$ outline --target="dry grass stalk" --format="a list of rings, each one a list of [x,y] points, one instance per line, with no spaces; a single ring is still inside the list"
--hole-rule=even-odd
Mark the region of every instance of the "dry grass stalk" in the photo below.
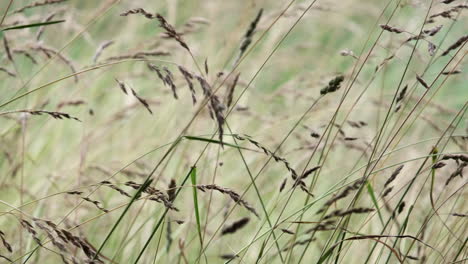
[[[423,78],[418,75],[416,75],[416,78],[419,83],[424,87],[427,89],[431,88],[430,87],[424,80]]]
[[[370,208],[355,208],[344,211],[340,210],[336,210],[327,215],[322,219],[326,220],[335,217],[341,217],[352,214],[363,214],[371,212],[372,212],[376,209]]]
[[[160,27],[162,27],[165,31],[166,36],[175,40],[184,48],[188,51],[190,52],[190,50],[188,46],[184,40],[183,41],[182,35],[177,32],[176,31],[173,26],[168,23],[162,15],[158,14],[156,14],[156,17],[160,23]]]
[[[237,85],[240,75],[240,73],[238,73],[235,77],[233,81],[229,87],[227,96],[225,101],[226,101],[227,108],[228,107],[230,107],[232,103],[234,91]]]
[[[329,200],[325,202],[324,206],[319,210],[318,209],[317,214],[325,211],[327,207],[331,205],[339,200],[344,198],[348,196],[352,190],[353,191],[359,189],[361,185],[365,182],[363,179],[362,179],[355,181],[355,183],[346,187],[338,194],[334,196]]]
[[[169,199],[169,197],[159,190],[154,188],[150,186],[147,187],[147,188],[142,191],[150,195],[148,198],[150,200],[155,201],[159,203],[161,203],[167,208],[171,210],[178,211],[179,211],[172,203]],[[132,181],[129,181],[125,183],[125,185],[137,190],[141,187],[141,184],[136,183]]]
[[[7,250],[11,253],[13,252],[12,249],[11,245],[8,243],[5,237],[5,233],[0,230],[0,239],[2,242],[2,243]]]
[[[399,175],[402,170],[404,166],[405,165],[400,165],[391,175],[388,180],[384,183],[384,187],[382,188],[385,188],[395,180],[398,175]]]
[[[246,226],[250,220],[250,218],[249,217],[245,217],[235,221],[231,224],[224,227],[221,232],[221,236],[234,233]]]
[[[104,50],[116,42],[112,41],[114,40],[107,40],[109,41],[104,41],[104,42],[100,44],[93,57],[93,62],[96,63],[103,52]]]
[[[243,40],[240,47],[240,51],[239,55],[234,64],[237,64],[240,59],[244,54],[252,42],[253,36],[263,13],[263,9],[260,9],[255,18],[251,23],[247,31],[244,36]]]
[[[468,41],[468,35],[465,35],[460,38],[454,43],[447,48],[441,55],[441,56],[445,56],[449,54],[451,51],[456,49],[463,45],[464,43]]]
[[[243,200],[239,194],[234,191],[230,189],[218,186],[214,184],[210,184],[208,185],[197,185],[196,188],[203,192],[206,192],[207,190],[216,191],[229,196],[233,201],[241,205],[259,218],[260,218],[259,214],[257,212],[247,201]]]
[[[30,4],[22,7],[12,12],[13,14],[22,12],[27,9],[38,7],[55,4],[57,4],[67,1],[65,0],[45,0],[43,1],[37,1]]]
[[[399,34],[405,32],[404,30],[398,29],[398,28],[383,24],[380,25],[380,26],[383,30],[394,33]]]
[[[16,74],[13,72],[3,67],[0,67],[0,71],[4,72],[10,76],[12,77],[16,77]]]
[[[36,36],[36,40],[39,41],[41,37],[42,36],[45,29],[45,26],[41,26],[37,32]],[[55,12],[50,14],[41,22],[45,23],[48,22],[52,20],[56,14]]]
[[[194,78],[193,74],[191,73],[186,69],[182,66],[179,65],[178,68],[181,73],[186,81],[188,86],[191,93],[193,104],[196,104],[197,100],[196,97],[196,93],[194,87],[194,85],[192,81]],[[157,75],[160,77],[161,80],[161,76]]]
[[[343,83],[344,77],[343,75],[338,75],[328,83],[328,84],[325,88],[321,89],[320,94],[323,95],[337,91],[341,86],[342,81]]]

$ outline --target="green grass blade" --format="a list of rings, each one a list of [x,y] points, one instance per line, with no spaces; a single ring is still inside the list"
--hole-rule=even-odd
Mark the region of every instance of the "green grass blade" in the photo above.
[[[193,200],[197,225],[197,229],[200,241],[201,248],[203,248],[203,242],[201,229],[200,218],[198,202],[197,190],[196,185],[197,184],[196,167],[193,167],[190,176],[193,187]]]
[[[385,225],[380,209],[378,205],[377,200],[375,194],[375,193],[371,184],[368,180],[367,183],[367,190],[376,209],[380,220],[383,226]]]
[[[54,24],[62,23],[66,21],[67,20],[55,20],[57,21],[42,22],[29,24],[14,26],[5,28],[0,31],[3,31],[14,30],[28,28],[44,26],[46,26]]]

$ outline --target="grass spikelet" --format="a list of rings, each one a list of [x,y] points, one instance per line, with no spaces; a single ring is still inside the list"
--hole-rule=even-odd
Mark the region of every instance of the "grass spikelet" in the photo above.
[[[327,207],[340,200],[348,196],[352,190],[353,191],[359,189],[362,184],[363,184],[364,180],[362,179],[355,181],[355,183],[346,187],[346,188],[336,195],[327,201],[326,201],[324,205],[321,209],[317,211],[317,214],[325,211]]]
[[[141,51],[129,54],[120,55],[116,56],[113,56],[103,59],[104,62],[118,61],[128,59],[147,59],[147,57],[148,57],[169,56],[171,53],[167,51],[161,50],[151,50],[147,51]]]
[[[15,54],[21,54],[23,55],[31,61],[31,63],[35,64],[39,64],[38,63],[34,56],[31,53],[24,49],[14,49],[11,51]]]
[[[38,110],[34,110],[24,109],[22,110],[15,110],[7,112],[0,113],[0,116],[14,113],[26,113],[32,115],[48,115],[54,118],[55,119],[68,119],[75,120],[81,122],[81,120],[66,113],[54,111]]]
[[[115,190],[121,194],[130,198],[132,197],[126,192],[120,188],[108,181],[101,181],[100,183],[110,188]]]
[[[12,249],[11,245],[8,243],[5,237],[5,233],[0,230],[0,240],[1,240],[4,247],[11,253],[13,252]]]
[[[424,30],[423,29],[423,33],[429,36],[433,36],[435,35],[442,29],[443,25],[439,25],[437,26],[436,26],[430,29]]]
[[[133,96],[147,109],[150,114],[154,114],[153,113],[147,101],[138,95],[134,89],[131,89],[132,93]]]
[[[197,189],[202,190],[200,191],[206,192],[207,190],[216,191],[229,196],[234,202],[238,203],[259,218],[260,218],[259,214],[257,212],[247,201],[243,200],[239,194],[234,191],[230,189],[221,187],[214,184],[211,184],[207,185],[196,185]]]
[[[62,62],[68,66],[74,75],[73,76],[75,82],[78,82],[78,76],[76,73],[76,69],[71,60],[70,60],[58,51],[50,47],[45,46],[41,44],[37,44],[31,48],[34,50],[40,51],[45,54],[46,57],[51,58],[53,58],[51,54],[55,54]]]
[[[116,78],[115,79],[115,80],[118,84],[119,88],[121,89],[123,93],[127,95],[128,94],[127,91],[126,87],[124,83],[124,82],[121,81]]]
[[[14,14],[22,12],[28,9],[44,6],[49,5],[57,4],[67,1],[65,0],[45,0],[41,1],[37,1],[30,4],[22,7],[13,11],[12,13]]]
[[[36,40],[39,41],[44,32],[46,27],[45,26],[41,26],[38,30],[36,36]],[[49,22],[55,17],[56,13],[52,13],[48,15],[42,22],[42,23],[46,23]]]
[[[419,83],[424,87],[427,89],[431,88],[430,87],[424,80],[423,78],[418,75],[416,75],[416,78]]]
[[[461,217],[465,218],[468,217],[468,214],[454,213],[453,213],[450,215],[457,217]]]
[[[226,99],[226,103],[227,107],[230,107],[232,103],[234,91],[237,85],[240,75],[240,73],[238,73],[234,78],[233,82],[231,84],[229,87]]]
[[[149,19],[154,19],[156,16],[148,12],[142,8],[134,8],[136,9],[132,9],[120,14],[120,16],[127,16],[133,14],[140,14],[144,16]]]
[[[103,51],[110,46],[115,43],[113,40],[109,40],[100,44],[93,57],[93,62],[96,63],[101,55],[102,55]]]
[[[452,180],[458,176],[460,176],[460,178],[463,178],[463,170],[467,165],[468,167],[468,163],[464,162],[461,162],[455,171],[450,175],[445,184],[446,187]]]
[[[0,71],[4,72],[10,76],[12,77],[16,77],[16,74],[13,72],[3,67],[0,67]]]
[[[60,109],[66,106],[77,106],[82,105],[87,103],[83,100],[72,100],[70,101],[65,101],[59,102],[58,106],[57,104],[57,109]]]
[[[173,26],[168,23],[162,15],[158,14],[156,14],[156,17],[160,23],[160,27],[162,27],[165,31],[166,36],[175,40],[184,48],[188,51],[190,52],[190,50],[188,46],[184,40],[183,39],[181,35],[177,32],[176,31]]]
[[[383,24],[379,25],[383,30],[394,33],[399,34],[405,32],[404,30],[398,29],[398,28]]]
[[[193,74],[191,74],[188,70],[183,67],[179,65],[178,68],[181,73],[186,81],[188,86],[191,93],[193,104],[196,104],[197,100],[196,97],[196,93],[194,87],[194,85],[192,81],[194,78]]]
[[[384,188],[385,188],[395,180],[396,178],[400,173],[404,166],[405,165],[400,165],[391,175],[384,184]]]
[[[95,205],[95,207],[102,211],[106,213],[110,212],[109,211],[101,206],[99,201],[93,200],[87,197],[82,197],[82,199],[86,201]]]
[[[462,71],[460,70],[454,69],[456,70],[446,71],[445,71],[441,74],[446,75],[454,75],[462,73]]]
[[[342,217],[347,215],[356,214],[364,214],[375,211],[375,209],[371,208],[355,208],[348,210],[344,211],[340,210],[336,210],[327,215],[322,219],[326,220],[335,217]]]
[[[26,220],[22,219],[21,221],[20,219],[20,224],[26,229],[28,233],[30,233],[33,238],[38,245],[42,246],[42,244],[40,240],[37,235],[37,232],[31,224]]]
[[[232,260],[239,257],[238,255],[232,254],[223,254],[218,257],[224,260]]]
[[[341,88],[341,83],[343,82],[344,78],[344,76],[342,75],[338,75],[328,83],[328,85],[320,91],[320,94],[323,95],[334,92]]]
[[[223,138],[224,130],[223,126],[225,121],[223,112],[225,108],[222,104],[219,99],[219,97],[212,93],[212,91],[211,87],[207,81],[202,77],[200,76],[195,76],[198,81],[204,93],[204,94],[208,99],[210,103],[209,105],[213,111],[218,127],[219,141],[221,142],[221,146],[223,146]]]
[[[234,64],[236,65],[239,60],[244,54],[252,42],[253,36],[263,13],[263,9],[260,9],[255,18],[251,23],[247,31],[244,36],[243,40],[240,47],[240,51],[239,55]]]
[[[393,188],[393,187],[394,186],[390,187],[384,190],[383,194],[382,195],[383,198],[387,196],[392,192]]]
[[[468,41],[468,35],[465,35],[460,38],[454,43],[447,48],[441,55],[441,56],[445,56],[449,54],[451,51],[456,49],[463,45],[464,43]]]
[[[5,52],[7,56],[8,60],[10,60],[12,62],[14,61],[13,58],[9,44],[6,36],[5,35],[4,33],[3,36],[3,41]]]
[[[148,199],[156,202],[161,203],[167,208],[171,210],[178,211],[179,211],[172,203],[166,195],[162,192],[161,191],[150,186],[148,186],[142,191],[150,195]],[[141,186],[141,184],[136,183],[132,181],[129,181],[124,184],[136,190],[138,190]]]
[[[245,217],[235,221],[231,224],[224,227],[221,232],[221,236],[234,233],[246,226],[250,220],[250,218],[249,217]]]
[[[281,228],[283,229],[280,229],[282,232],[288,234],[293,235],[296,233],[292,231],[287,229]]]
[[[172,178],[168,187],[167,193],[168,199],[168,201],[173,202],[175,200],[176,194],[176,186],[177,188],[176,181],[173,179]]]

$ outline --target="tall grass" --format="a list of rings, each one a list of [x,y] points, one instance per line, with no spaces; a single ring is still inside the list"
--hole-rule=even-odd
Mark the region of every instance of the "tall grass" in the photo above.
[[[466,18],[467,0],[423,1],[384,0],[380,1],[203,1],[66,1],[62,0],[4,1],[0,5],[1,62],[0,67],[0,152],[0,263],[465,263],[468,254],[464,172],[468,164],[467,81],[464,69],[467,52]]]

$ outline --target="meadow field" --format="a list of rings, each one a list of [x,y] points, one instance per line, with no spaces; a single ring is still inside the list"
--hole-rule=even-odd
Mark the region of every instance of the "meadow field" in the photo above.
[[[158,1],[136,0],[0,0],[0,263],[314,263],[466,263],[468,256],[468,236],[466,174],[468,162],[468,76],[465,71],[468,39],[468,0],[253,0],[219,1],[174,0]]]

